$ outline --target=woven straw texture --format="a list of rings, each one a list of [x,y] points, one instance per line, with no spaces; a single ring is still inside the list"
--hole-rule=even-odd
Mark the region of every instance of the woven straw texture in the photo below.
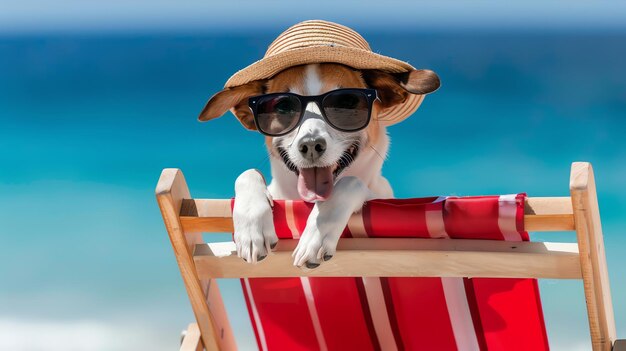
[[[365,39],[355,31],[345,26],[323,20],[312,20],[299,23],[289,28],[278,36],[270,45],[262,59],[248,66],[234,74],[225,84],[225,88],[230,88],[248,83],[255,80],[267,79],[290,67],[298,65],[327,62],[340,63],[358,69],[377,69],[391,73],[400,73],[416,69],[408,63],[389,57],[374,53]],[[384,125],[392,125],[405,119],[417,110],[423,99],[423,95],[409,94],[407,100],[402,103],[383,110],[378,114],[378,120]]]

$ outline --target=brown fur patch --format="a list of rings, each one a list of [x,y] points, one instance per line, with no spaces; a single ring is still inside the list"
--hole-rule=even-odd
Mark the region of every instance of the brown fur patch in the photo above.
[[[366,88],[366,84],[361,75],[360,71],[352,69],[346,66],[339,64],[326,63],[318,65],[318,73],[322,82],[322,93],[339,88]]]
[[[280,72],[270,79],[267,84],[267,93],[285,92],[289,92],[290,90],[302,92],[304,90],[305,82],[304,84],[306,66],[303,65],[299,66],[292,67]]]
[[[433,92],[440,87],[440,80],[436,73],[430,70],[415,70],[400,74],[396,74],[401,86],[408,91],[414,94],[428,94]]]
[[[387,108],[402,103],[406,100],[409,94],[399,83],[397,79],[391,74],[376,70],[363,70],[363,77],[369,86],[377,90],[379,99],[381,100],[381,108]]]
[[[254,81],[247,84],[233,88],[223,90],[211,97],[198,117],[199,121],[207,121],[221,116],[230,109],[237,117],[244,127],[252,130],[256,129],[253,119],[253,115],[248,106],[248,98],[252,96],[262,94],[265,81]]]
[[[319,74],[323,84],[323,93],[337,88],[366,88],[368,87],[360,71],[351,68],[340,64],[325,63],[319,65]],[[377,119],[377,115],[380,110],[378,101],[376,101],[373,107],[371,119],[369,124],[365,131],[367,135],[368,145],[374,145],[379,141],[380,133],[380,125]]]
[[[317,65],[318,74],[322,82],[322,94],[331,90],[338,88],[365,88],[366,84],[361,75],[360,71],[352,69],[344,65],[332,63],[323,63]],[[289,68],[277,74],[267,82],[267,93],[295,91],[301,93],[305,93],[306,65],[302,65]]]

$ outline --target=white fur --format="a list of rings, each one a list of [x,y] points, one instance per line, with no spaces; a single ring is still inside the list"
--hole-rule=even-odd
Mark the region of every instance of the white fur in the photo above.
[[[384,127],[380,126],[377,144],[369,146],[365,131],[350,134],[337,131],[325,123],[316,104],[311,103],[307,106],[302,124],[287,136],[272,139],[274,144],[284,146],[294,164],[299,168],[334,164],[344,151],[358,136],[361,141],[361,149],[355,161],[339,175],[332,193],[326,201],[316,203],[308,219],[306,227],[294,252],[294,265],[301,266],[307,263],[318,264],[327,256],[332,256],[335,252],[338,240],[351,214],[360,209],[365,201],[372,198],[393,198],[393,192],[388,182],[381,174],[382,165],[388,150],[389,141]],[[235,185],[236,200],[233,215],[236,242],[238,255],[252,263],[269,252],[269,246],[277,241],[272,220],[271,198],[300,200],[297,190],[297,176],[287,168],[281,159],[270,156],[271,164],[272,180],[267,189],[262,175],[257,170],[248,170],[239,176]],[[297,146],[300,139],[322,137],[327,140],[327,147],[322,157],[313,164],[299,155]],[[322,79],[318,73],[317,65],[309,65],[304,72],[305,92],[294,92],[304,95],[319,95],[323,86]]]
[[[318,64],[307,65],[305,73],[306,95],[314,96],[321,94],[322,89],[323,85],[322,81],[319,76],[318,71]]]
[[[295,266],[301,266],[308,262],[316,264],[320,263],[324,257],[334,255],[339,238],[347,224],[351,214],[361,209],[365,201],[374,197],[366,185],[357,177],[343,177],[337,181],[335,188],[330,198],[325,201],[316,203],[308,219],[305,229],[293,254]]]
[[[273,202],[272,197],[267,190],[264,178],[257,170],[252,169],[244,172],[238,177],[235,183],[235,195],[236,199],[233,210],[234,239],[238,255],[251,263],[256,263],[258,257],[266,256],[270,251],[270,246],[277,242],[272,215],[272,208]]]

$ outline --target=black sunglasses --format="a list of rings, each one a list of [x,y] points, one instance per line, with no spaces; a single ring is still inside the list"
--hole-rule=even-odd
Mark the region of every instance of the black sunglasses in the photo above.
[[[334,90],[318,96],[303,96],[292,93],[274,93],[256,96],[249,98],[249,106],[254,115],[254,119],[257,129],[263,134],[274,137],[284,135],[294,130],[300,124],[308,102],[315,102],[320,108],[322,116],[327,123],[337,130],[345,132],[354,132],[364,129],[369,124],[373,102],[377,99],[376,89],[356,89],[348,88]]]

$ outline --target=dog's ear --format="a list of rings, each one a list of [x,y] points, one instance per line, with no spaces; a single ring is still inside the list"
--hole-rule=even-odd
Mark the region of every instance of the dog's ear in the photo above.
[[[365,81],[368,86],[377,90],[383,108],[387,108],[403,102],[407,99],[408,94],[418,94],[422,95],[431,93],[438,89],[440,85],[440,80],[436,73],[430,70],[414,70],[402,73],[388,73],[378,70],[362,70],[362,75]]]
[[[236,116],[245,128],[252,130],[256,129],[254,122],[252,113],[248,105],[248,98],[252,96],[263,94],[265,87],[265,81],[254,81],[243,85],[231,88],[227,88],[213,95],[206,104],[198,118],[199,121],[207,121],[221,116],[229,110]]]

